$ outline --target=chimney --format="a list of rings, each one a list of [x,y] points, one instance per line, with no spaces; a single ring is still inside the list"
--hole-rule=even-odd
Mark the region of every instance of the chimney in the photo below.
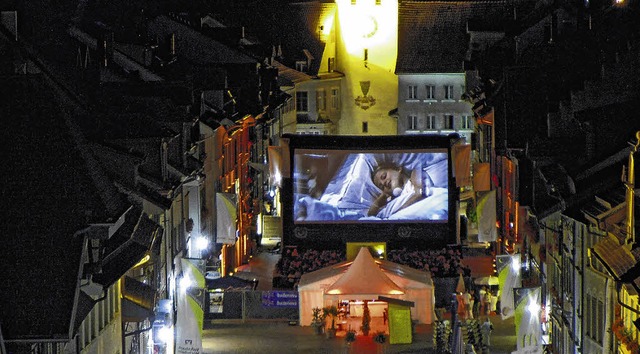
[[[175,33],[172,33],[170,37],[170,52],[172,56],[174,56],[176,55],[175,40]]]

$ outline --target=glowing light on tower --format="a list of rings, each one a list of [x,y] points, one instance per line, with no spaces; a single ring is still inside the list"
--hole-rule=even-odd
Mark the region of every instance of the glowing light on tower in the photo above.
[[[375,0],[358,0],[354,6],[350,0],[337,0],[339,18],[338,18],[341,30],[341,34],[347,50],[351,54],[355,54],[359,55],[363,49],[382,44],[396,39],[394,37],[397,24],[397,2],[393,1],[385,1],[376,6]]]

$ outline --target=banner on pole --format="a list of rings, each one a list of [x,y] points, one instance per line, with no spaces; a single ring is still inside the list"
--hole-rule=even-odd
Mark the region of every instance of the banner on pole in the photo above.
[[[493,190],[479,196],[476,208],[476,212],[478,216],[478,242],[494,242],[497,238],[496,215],[496,191]]]
[[[206,288],[204,276],[205,261],[201,259],[181,258],[181,263],[182,277],[185,281],[179,280],[178,293],[176,300],[176,345],[175,352],[178,354],[202,354],[202,333],[204,317],[205,295]]]
[[[521,287],[520,260],[520,254],[516,254],[514,255],[500,255],[496,256],[496,264],[498,275],[499,285],[501,290],[500,299],[500,312],[502,319],[508,319],[514,315],[514,298],[513,289]]]
[[[540,319],[541,299],[541,287],[533,287],[531,288],[514,288],[515,316],[514,322],[516,327],[517,349],[527,353],[534,353],[542,351],[542,335]]]
[[[236,241],[237,224],[237,208],[236,195],[229,193],[216,193],[217,224],[216,231],[216,242],[219,243],[234,245]]]

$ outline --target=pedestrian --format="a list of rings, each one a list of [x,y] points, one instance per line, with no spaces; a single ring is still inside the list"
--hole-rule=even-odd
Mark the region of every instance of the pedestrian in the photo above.
[[[477,354],[477,353],[473,344],[469,343],[466,347],[466,354]]]
[[[483,301],[485,309],[485,313],[487,316],[491,314],[492,308],[492,299],[493,297],[490,291],[488,289],[485,293],[485,295]]]
[[[473,298],[471,294],[467,291],[466,290],[463,294],[463,299],[465,310],[465,315],[466,319],[473,319],[472,306],[473,308]]]
[[[482,315],[486,315],[486,306],[485,302],[486,294],[486,287],[483,286],[480,290],[479,292],[480,304],[479,313]]]
[[[472,303],[472,310],[473,318],[479,318],[480,297],[478,293],[475,289],[471,289]]]
[[[465,305],[464,296],[462,292],[458,292],[456,296],[457,302],[457,311],[459,319],[460,320],[462,320],[466,319],[466,309]]]
[[[485,322],[482,324],[480,329],[482,337],[483,348],[487,348],[490,347],[490,339],[491,333],[493,329],[493,326],[488,316],[487,315]]]

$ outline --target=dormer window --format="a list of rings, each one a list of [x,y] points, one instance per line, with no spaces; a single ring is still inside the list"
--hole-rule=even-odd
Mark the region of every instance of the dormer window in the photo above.
[[[307,61],[296,61],[295,66],[296,64],[296,70],[300,72],[306,72],[307,70]]]

